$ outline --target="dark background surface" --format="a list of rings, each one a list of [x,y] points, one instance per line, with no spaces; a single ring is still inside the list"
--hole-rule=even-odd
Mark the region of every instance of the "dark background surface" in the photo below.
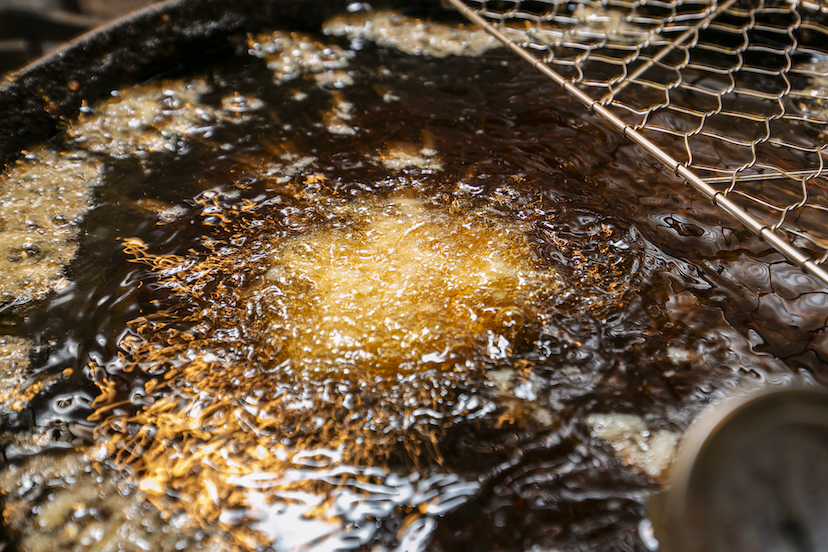
[[[61,43],[100,24],[150,4],[157,0],[0,0],[0,75],[4,74],[20,67],[29,61],[51,50]]]

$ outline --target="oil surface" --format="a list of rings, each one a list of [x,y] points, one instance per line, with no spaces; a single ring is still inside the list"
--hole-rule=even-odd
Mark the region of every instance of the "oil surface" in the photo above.
[[[4,333],[33,341],[29,377],[50,377],[22,410],[1,410],[4,452],[22,474],[32,462],[59,456],[49,449],[95,446],[88,463],[125,479],[126,496],[142,496],[184,539],[156,539],[156,549],[190,548],[416,550],[647,550],[639,532],[646,498],[664,479],[658,464],[640,460],[644,450],[669,443],[711,399],[736,384],[801,374],[824,379],[826,295],[818,286],[661,171],[534,73],[497,50],[481,58],[427,59],[344,39],[291,35],[291,48],[309,52],[304,70],[243,53],[192,75],[168,75],[166,81],[123,91],[68,135],[67,149],[90,150],[104,169],[96,204],[83,221],[79,254],[67,273],[69,283],[44,301],[1,314]],[[36,485],[2,482],[3,499],[19,511],[53,504],[79,481],[92,481],[83,465]],[[98,139],[112,127],[102,116],[138,118],[144,138]],[[4,517],[19,550],[39,549],[20,517]],[[311,60],[329,55],[326,43],[349,51],[347,61],[316,69]],[[56,524],[108,518],[59,508]],[[128,108],[136,95],[163,104],[134,117]],[[133,536],[111,541],[134,547]]]

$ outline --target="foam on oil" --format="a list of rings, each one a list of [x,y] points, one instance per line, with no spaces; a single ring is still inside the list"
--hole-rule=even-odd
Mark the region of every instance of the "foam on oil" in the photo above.
[[[428,205],[419,199],[398,197],[387,200],[373,200],[347,206],[341,223],[279,244],[264,280],[252,292],[266,322],[262,337],[289,361],[311,372],[334,372],[401,373],[432,366],[456,370],[472,360],[469,350],[475,341],[508,342],[507,348],[518,334],[538,325],[537,312],[561,284],[552,267],[543,267],[520,225],[482,210],[464,210]]]

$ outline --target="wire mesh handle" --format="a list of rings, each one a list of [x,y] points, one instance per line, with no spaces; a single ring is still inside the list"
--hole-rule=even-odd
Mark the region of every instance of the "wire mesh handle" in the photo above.
[[[828,27],[822,24],[823,4],[734,0],[678,0],[656,1],[602,0],[444,0],[480,26],[639,146],[805,271],[828,286],[828,273],[822,265],[828,260],[828,185],[825,158],[828,147],[828,52],[820,45],[828,45]]]

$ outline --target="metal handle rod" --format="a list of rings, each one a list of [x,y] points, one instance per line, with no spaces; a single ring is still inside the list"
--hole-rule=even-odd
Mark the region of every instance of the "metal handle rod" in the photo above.
[[[642,147],[690,185],[770,244],[774,248],[800,267],[807,273],[813,276],[828,287],[828,272],[812,261],[810,257],[783,237],[777,234],[753,217],[732,201],[722,192],[718,191],[634,128],[626,123],[597,101],[593,99],[541,61],[512,41],[468,6],[461,0],[446,0],[455,8],[471,21],[499,40],[512,51],[560,86],[569,94],[586,106],[590,111],[596,113],[608,122],[623,135]]]

